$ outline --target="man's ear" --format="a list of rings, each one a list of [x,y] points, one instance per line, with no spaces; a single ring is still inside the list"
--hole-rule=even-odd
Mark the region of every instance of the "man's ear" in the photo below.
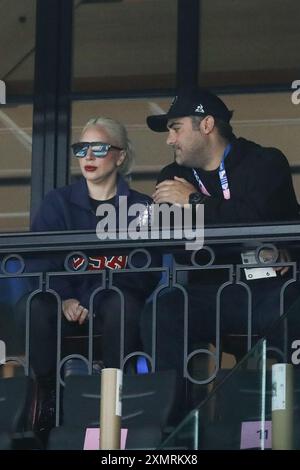
[[[200,123],[200,128],[202,132],[206,135],[210,134],[213,130],[215,126],[215,121],[213,116],[209,115],[202,119],[202,120]]]

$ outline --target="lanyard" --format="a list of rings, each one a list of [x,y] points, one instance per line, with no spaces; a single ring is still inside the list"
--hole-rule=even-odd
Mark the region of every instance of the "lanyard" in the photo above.
[[[219,177],[222,189],[224,199],[228,200],[229,198],[230,200],[230,192],[224,162],[231,149],[231,144],[228,144],[225,149],[224,152],[221,163],[220,164],[218,174],[219,172]],[[204,194],[208,196],[212,196],[211,195],[207,190],[205,186],[201,180],[198,174],[195,169],[193,169],[193,173],[196,180],[199,186],[200,191]]]

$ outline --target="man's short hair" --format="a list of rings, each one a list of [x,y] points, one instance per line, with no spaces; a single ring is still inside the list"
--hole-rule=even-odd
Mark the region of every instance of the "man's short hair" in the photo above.
[[[231,124],[222,120],[218,118],[214,118],[215,126],[217,129],[220,136],[224,139],[228,141],[232,141],[235,137]],[[190,117],[192,121],[192,126],[194,130],[198,129],[200,123],[204,118],[205,117],[191,116]]]

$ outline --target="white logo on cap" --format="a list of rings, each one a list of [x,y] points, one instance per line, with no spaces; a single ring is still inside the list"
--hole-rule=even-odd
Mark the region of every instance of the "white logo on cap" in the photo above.
[[[175,96],[172,101],[171,106],[171,107],[174,106],[174,105],[177,101],[178,100],[178,96]]]
[[[205,112],[202,104],[200,104],[196,107],[195,112],[203,113]]]

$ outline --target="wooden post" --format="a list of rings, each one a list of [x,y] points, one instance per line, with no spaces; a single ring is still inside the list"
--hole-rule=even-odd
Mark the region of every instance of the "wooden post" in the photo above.
[[[281,363],[272,365],[272,450],[289,450],[293,449],[293,368],[293,364],[288,364]]]
[[[100,450],[116,450],[120,449],[121,416],[122,412],[121,404],[122,382],[122,370],[111,368],[103,368],[101,374],[101,389],[100,412]]]

